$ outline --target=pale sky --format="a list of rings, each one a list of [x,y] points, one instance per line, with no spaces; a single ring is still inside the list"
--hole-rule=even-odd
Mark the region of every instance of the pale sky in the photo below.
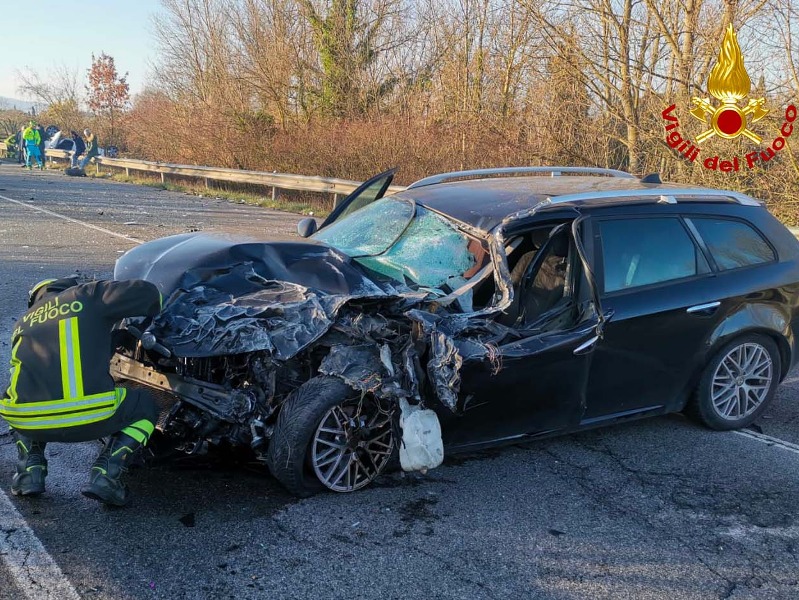
[[[103,52],[114,57],[118,72],[122,75],[127,71],[131,95],[141,92],[148,76],[149,66],[155,55],[151,23],[160,8],[159,0],[86,0],[82,1],[48,0],[0,0],[0,27],[4,47],[0,53],[0,96],[30,100],[17,90],[20,84],[16,72],[29,67],[43,75],[58,65],[64,65],[71,70],[77,69],[81,86],[86,84],[86,73],[90,66],[92,53],[98,55]]]

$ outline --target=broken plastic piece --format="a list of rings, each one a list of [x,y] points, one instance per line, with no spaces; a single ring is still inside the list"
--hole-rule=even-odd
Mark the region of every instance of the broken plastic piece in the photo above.
[[[417,405],[411,405],[402,397],[399,402],[401,411],[400,424],[403,431],[402,442],[400,446],[400,461],[403,471],[424,471],[437,467],[442,463],[444,455],[440,424],[435,411],[424,409]]]

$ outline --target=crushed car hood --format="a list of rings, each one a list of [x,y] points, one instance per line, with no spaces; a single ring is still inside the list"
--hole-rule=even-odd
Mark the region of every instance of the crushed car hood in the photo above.
[[[285,281],[329,294],[367,296],[382,292],[378,286],[356,267],[348,256],[329,246],[315,241],[289,242],[258,242],[247,238],[191,233],[161,238],[134,248],[118,259],[113,276],[117,280],[144,279],[155,284],[166,298],[179,289],[187,290],[213,281],[213,287],[227,291],[236,296],[260,290],[264,281]],[[235,266],[249,266],[245,276]]]
[[[156,240],[132,250],[118,260],[115,271],[116,279],[142,278],[155,283],[168,298],[161,313],[152,321],[149,331],[178,358],[222,356],[256,352],[264,353],[273,364],[284,363],[318,343],[328,348],[319,372],[341,378],[354,389],[388,399],[407,398],[420,400],[421,355],[428,355],[427,374],[440,402],[456,413],[462,363],[496,354],[496,344],[512,332],[489,319],[453,313],[438,306],[436,315],[425,308],[431,292],[369,279],[343,254],[324,244],[287,242],[264,243],[200,234],[187,234]]]
[[[144,279],[156,284],[166,299],[162,312],[153,322],[152,331],[175,355],[183,357],[206,357],[266,350],[279,360],[287,360],[329,331],[341,307],[354,299],[372,299],[389,300],[401,310],[415,304],[427,295],[402,286],[398,288],[386,282],[376,283],[355,266],[348,256],[329,246],[316,242],[258,242],[238,237],[212,236],[205,234],[184,234],[155,240],[133,249],[117,260],[114,279]]]

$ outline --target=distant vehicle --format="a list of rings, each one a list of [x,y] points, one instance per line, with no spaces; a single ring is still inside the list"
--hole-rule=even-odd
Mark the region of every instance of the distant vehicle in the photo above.
[[[70,152],[74,151],[74,142],[71,137],[65,136],[63,131],[55,129],[55,132],[45,142],[45,148],[54,149],[65,150]],[[113,145],[105,148],[99,148],[99,156],[106,156],[110,158],[117,158],[119,154],[118,147]],[[51,129],[49,126],[48,131]]]
[[[366,487],[385,469],[401,440],[400,406],[421,404],[438,414],[447,453],[532,439],[687,409],[709,428],[724,430],[748,426],[765,411],[779,383],[796,362],[799,319],[799,241],[757,200],[736,192],[671,184],[604,169],[557,167],[524,167],[448,173],[427,178],[384,198],[394,173],[390,170],[365,183],[332,212],[317,232],[315,220],[303,219],[297,227],[305,242],[265,242],[190,233],[159,239],[134,248],[116,262],[115,278],[147,278],[168,298],[163,313],[152,322],[130,323],[112,367],[114,376],[152,388],[161,399],[164,411],[159,426],[168,439],[191,453],[210,442],[249,445],[291,492],[304,496],[320,488],[344,493]]]
[[[56,128],[48,127],[47,131],[49,132],[51,128],[55,130],[48,138],[45,142],[45,149],[54,149],[65,150],[71,152],[74,150],[74,143],[70,136],[64,136],[63,132]]]

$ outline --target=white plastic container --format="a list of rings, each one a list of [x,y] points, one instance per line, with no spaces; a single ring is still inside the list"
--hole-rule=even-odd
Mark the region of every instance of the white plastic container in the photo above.
[[[404,399],[400,399],[400,406],[401,412],[400,423],[403,433],[400,448],[400,461],[403,471],[419,471],[423,472],[441,465],[444,455],[440,424],[437,416],[434,411],[410,404]]]

